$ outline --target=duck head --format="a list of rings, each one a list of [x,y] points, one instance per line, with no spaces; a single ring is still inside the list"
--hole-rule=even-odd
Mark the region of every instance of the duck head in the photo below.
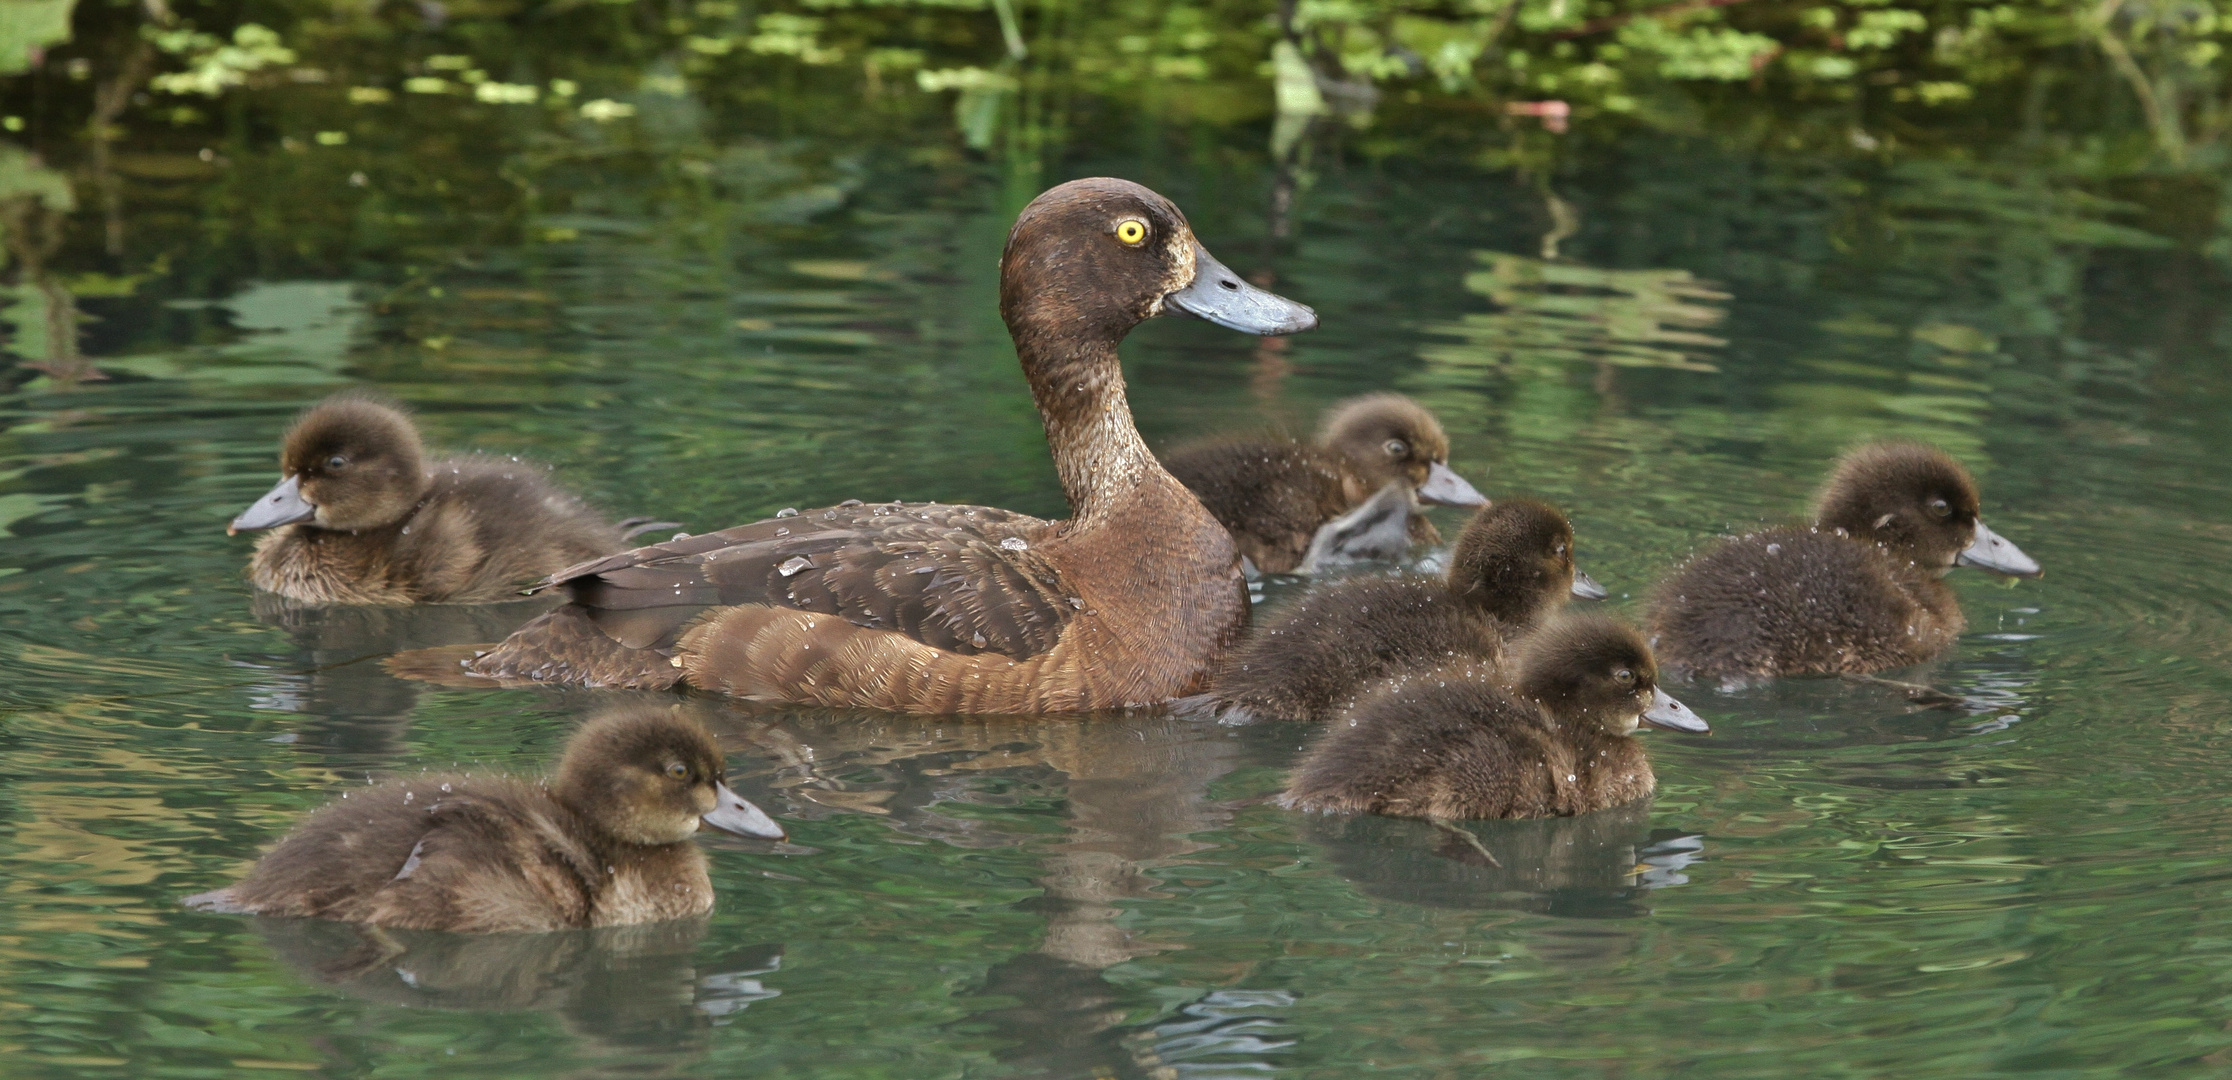
[[[1019,215],[1002,257],[1001,311],[1026,357],[1039,336],[1113,343],[1142,321],[1172,310],[1184,311],[1230,329],[1258,335],[1291,334],[1316,326],[1314,310],[1250,285],[1211,256],[1192,233],[1184,215],[1168,199],[1139,184],[1112,178],[1089,178],[1063,183],[1039,195]]]
[[[628,844],[659,845],[686,841],[703,824],[741,836],[780,840],[787,833],[760,809],[736,795],[725,783],[725,761],[716,741],[702,726],[660,708],[640,708],[609,713],[590,721],[569,740],[552,786],[558,800],[606,835]]]
[[[1572,552],[1573,533],[1567,518],[1553,506],[1531,500],[1510,499],[1480,510],[1462,531],[1450,558],[1449,581],[1452,589],[1509,626],[1527,626],[1562,606],[1570,596],[1601,600],[1608,594],[1590,578],[1576,569]]]
[[[331,530],[375,529],[400,520],[410,512],[427,487],[420,436],[410,419],[395,407],[361,394],[344,392],[306,411],[284,436],[281,458],[282,482],[231,521],[228,533],[304,523]]]
[[[1966,469],[1940,450],[1912,442],[1880,442],[1856,448],[1841,458],[1816,503],[1817,526],[1840,529],[1852,536],[1877,542],[1913,560],[1918,565],[1941,570],[1962,564],[2010,576],[2036,577],[2042,574],[2039,564],[1981,522],[1979,491]]]
[[[1658,687],[1654,655],[1639,633],[1624,624],[1594,616],[1567,616],[1528,637],[1521,648],[1516,691],[1523,697],[1537,702],[1550,717],[1568,724],[1593,723],[1614,736],[1630,736],[1643,724],[1691,733],[1709,733],[1709,726],[1691,710]]]
[[[1329,412],[1320,429],[1319,442],[1353,462],[1365,476],[1368,491],[1398,478],[1415,493],[1419,501],[1434,505],[1482,507],[1490,501],[1448,465],[1449,441],[1437,418],[1410,398],[1394,393],[1378,393],[1347,400]]]

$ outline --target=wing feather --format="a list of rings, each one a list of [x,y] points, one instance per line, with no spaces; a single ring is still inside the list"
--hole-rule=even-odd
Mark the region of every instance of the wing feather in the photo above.
[[[760,605],[833,615],[860,627],[892,631],[939,649],[965,655],[990,652],[1020,659],[1050,650],[1079,606],[1064,589],[1060,573],[1033,544],[1052,529],[1045,521],[997,509],[931,504],[884,504],[826,508],[656,544],[580,564],[554,575],[537,588],[560,587],[609,635],[632,648],[670,649],[688,622],[706,608]]]

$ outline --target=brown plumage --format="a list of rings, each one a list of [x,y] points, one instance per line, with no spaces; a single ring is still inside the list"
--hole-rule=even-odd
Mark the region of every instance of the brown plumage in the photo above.
[[[533,580],[588,558],[622,549],[623,532],[550,482],[541,465],[470,455],[427,461],[419,434],[408,416],[390,404],[358,392],[343,392],[306,411],[287,432],[281,451],[281,484],[234,520],[232,530],[271,529],[257,544],[249,568],[257,588],[306,602],[402,605],[421,603],[482,603],[516,599]]]
[[[817,509],[591,561],[553,576],[574,603],[532,623],[469,665],[485,677],[635,687],[687,684],[754,699],[929,713],[1030,713],[1147,705],[1200,689],[1210,662],[1245,626],[1248,610],[1237,554],[1226,531],[1149,453],[1132,423],[1116,348],[1132,327],[1170,305],[1252,333],[1288,333],[1315,325],[1308,309],[1252,288],[1207,256],[1175,205],[1135,183],[1098,178],[1062,184],[1039,197],[1019,216],[1002,259],[1002,311],[1039,409],[1072,518],[1050,522],[991,508],[897,503]]]
[[[309,816],[234,886],[187,898],[189,906],[220,912],[327,918],[401,928],[473,932],[536,931],[620,925],[683,917],[710,911],[713,897],[704,854],[689,840],[702,823],[743,835],[780,839],[783,830],[725,786],[723,754],[703,727],[663,709],[641,708],[608,714],[585,725],[569,742],[555,775],[542,783],[505,777],[426,774],[350,791]]]
[[[1241,553],[1263,572],[1290,573],[1301,568],[1314,536],[1328,523],[1360,505],[1389,482],[1400,482],[1412,492],[1414,501],[1476,507],[1486,501],[1447,466],[1449,443],[1440,423],[1429,411],[1401,394],[1379,393],[1351,399],[1330,409],[1322,422],[1317,443],[1212,440],[1177,448],[1165,464],[1232,533]],[[1409,525],[1412,543],[1437,544],[1441,538],[1430,520],[1414,512]]]
[[[1977,488],[1965,469],[1942,452],[1917,444],[1891,442],[1863,446],[1842,458],[1818,499],[1813,526],[1776,528],[1725,541],[1679,568],[1654,590],[1650,632],[1661,659],[1670,668],[1723,679],[1793,675],[1864,674],[1926,662],[1948,649],[1966,624],[1955,596],[1939,577],[1957,563],[2028,576],[2039,572],[2026,555],[1982,525]]]
[[[1651,794],[1656,780],[1641,744],[1631,737],[1641,722],[1701,733],[1706,725],[1658,688],[1651,651],[1634,630],[1605,618],[1568,616],[1530,635],[1518,652],[1516,686],[1506,690],[1497,673],[1471,661],[1410,674],[1390,682],[1330,724],[1306,751],[1280,801],[1288,808],[1444,820],[1569,816],[1617,805]]]
[[[1376,681],[1409,669],[1434,666],[1461,658],[1494,665],[1504,642],[1562,606],[1577,587],[1570,523],[1555,507],[1527,500],[1507,500],[1479,511],[1460,535],[1445,578],[1393,577],[1354,578],[1311,591],[1227,655],[1210,696],[1222,708],[1255,719],[1324,721]]]

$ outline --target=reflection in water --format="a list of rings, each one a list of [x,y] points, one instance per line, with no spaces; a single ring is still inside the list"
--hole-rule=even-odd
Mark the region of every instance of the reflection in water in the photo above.
[[[1430,333],[1461,342],[1426,346],[1419,354],[1436,371],[1447,376],[1519,364],[1552,369],[1573,360],[1609,367],[1662,368],[1707,372],[1718,369],[1703,357],[1727,342],[1702,331],[1723,321],[1729,294],[1711,288],[1687,270],[1616,270],[1485,251],[1475,253],[1482,268],[1464,276],[1466,290],[1487,297],[1498,309],[1431,326]],[[1551,206],[1565,205],[1553,195]]]
[[[293,654],[234,662],[268,671],[266,678],[246,691],[254,709],[299,714],[279,737],[334,764],[354,764],[362,759],[387,760],[403,753],[411,715],[424,686],[388,675],[376,661],[397,651],[426,647],[496,641],[553,604],[544,600],[492,605],[423,605],[407,607],[303,604],[260,591],[254,595],[251,610],[258,620],[284,630],[292,640]]]
[[[1208,798],[1209,785],[1242,764],[1241,741],[1231,728],[1157,715],[1117,715],[1086,718],[912,718],[870,714],[758,710],[736,702],[700,702],[713,729],[774,761],[763,783],[795,818],[859,812],[884,817],[896,831],[971,848],[1030,843],[1041,852],[1040,897],[1029,903],[1046,921],[1038,948],[992,965],[974,997],[995,1003],[965,1022],[1004,1035],[1001,1059],[1023,1076],[1210,1076],[1265,1070],[1261,1055],[1293,1041],[1266,1038],[1267,1010],[1293,1003],[1286,991],[1217,991],[1182,1011],[1187,1019],[1139,1027],[1122,1023],[1139,1005],[1102,972],[1167,947],[1136,936],[1125,924],[1125,902],[1158,897],[1157,862],[1210,848],[1192,836],[1227,825],[1232,810]],[[1022,809],[1036,803],[1060,814],[1064,831],[1056,838],[1002,830],[978,808]]]
[[[1324,848],[1337,872],[1371,896],[1437,907],[1516,910],[1574,918],[1615,919],[1650,915],[1646,899],[1652,889],[1687,883],[1681,870],[1702,856],[1701,836],[1650,832],[1650,799],[1573,817],[1465,822],[1500,865],[1490,865],[1467,845],[1420,822],[1366,815],[1342,816],[1304,815],[1303,834]]]
[[[693,952],[709,926],[703,918],[604,929],[538,934],[462,934],[378,928],[328,920],[260,918],[253,923],[279,956],[307,980],[368,1002],[437,1010],[553,1013],[573,1037],[590,1067],[576,1075],[637,1074],[653,1060],[669,1073],[703,1052],[709,1026],[727,1022],[755,1001],[779,996],[758,978],[780,968],[782,949],[777,945],[758,945],[704,964],[693,962]]]
[[[1981,649],[1972,635],[1957,655],[1938,662],[1894,673],[1898,680],[1927,685],[1958,696],[1959,704],[1948,707],[1910,701],[1896,688],[1837,679],[1793,678],[1727,683],[1699,680],[1676,682],[1714,713],[1716,732],[1709,746],[1691,748],[1707,753],[1752,754],[1951,742],[1980,733],[2003,730],[2021,722],[2032,703],[2040,672],[2019,654],[2003,649]],[[1903,768],[1918,761],[1910,755],[1877,761],[1877,767]]]
[[[1223,989],[1211,992],[1178,1010],[1182,1017],[1153,1025],[1131,1037],[1137,1059],[1152,1064],[1154,1077],[1202,1080],[1262,1076],[1281,1062],[1277,1056],[1295,1045],[1299,1037],[1296,1029],[1282,1020],[1282,1011],[1296,1005],[1297,997],[1288,991]]]
[[[0,323],[8,326],[7,349],[25,360],[25,366],[43,372],[65,387],[80,380],[106,378],[80,354],[79,327],[81,316],[74,297],[50,268],[63,247],[67,217],[77,206],[68,180],[16,146],[0,143],[0,247],[6,257],[0,263],[14,263],[16,281],[0,310]]]

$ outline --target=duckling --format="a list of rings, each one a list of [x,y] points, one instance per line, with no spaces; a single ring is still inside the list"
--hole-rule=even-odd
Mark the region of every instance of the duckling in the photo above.
[[[1606,591],[1574,568],[1571,525],[1559,510],[1537,501],[1514,499],[1482,509],[1465,527],[1451,556],[1446,578],[1392,577],[1355,578],[1310,592],[1235,650],[1227,660],[1209,696],[1231,716],[1309,721],[1325,720],[1370,684],[1403,670],[1465,657],[1493,665],[1505,641],[1561,607],[1570,595],[1602,600]]]
[[[1478,508],[1488,502],[1470,483],[1448,467],[1449,440],[1433,414],[1406,396],[1379,392],[1341,402],[1326,413],[1316,443],[1208,442],[1180,448],[1168,457],[1166,466],[1232,533],[1243,555],[1261,572],[1290,573],[1302,570],[1314,539],[1337,518],[1354,510],[1390,482],[1400,482],[1408,495],[1406,511],[1421,503]],[[1407,521],[1411,543],[1438,544],[1441,536],[1423,515],[1412,514]]]
[[[1793,675],[1861,675],[1925,662],[1945,652],[1966,624],[1956,596],[1939,578],[1953,566],[1971,566],[2010,576],[2039,577],[2039,564],[1981,522],[1978,488],[1963,466],[1936,448],[1909,442],[1881,442],[1856,448],[1841,459],[1818,498],[1813,526],[1773,528],[1724,542],[1681,567],[1655,590],[1650,626],[1652,640],[1668,667],[1725,680]]]
[[[249,572],[256,587],[297,601],[358,604],[481,603],[514,599],[528,582],[578,562],[623,549],[627,535],[549,481],[540,465],[475,456],[452,457],[427,463],[419,433],[409,417],[395,406],[359,391],[343,391],[304,412],[285,435],[281,457],[282,482],[233,520],[227,533],[269,529],[256,545]]]
[[[702,824],[743,836],[782,840],[785,830],[726,786],[720,747],[700,725],[661,709],[637,708],[607,714],[589,722],[569,740],[554,777],[538,782],[499,776],[424,775],[351,791],[311,815],[257,864],[247,878],[227,888],[186,898],[189,906],[216,912],[324,918],[398,928],[470,932],[521,932],[622,925],[685,917],[709,911],[714,900],[705,855],[689,840]]]
[[[1291,809],[1421,818],[1438,822],[1483,818],[1526,818],[1577,815],[1626,803],[1651,794],[1656,781],[1643,747],[1631,737],[1642,723],[1684,732],[1707,733],[1708,724],[1659,688],[1651,649],[1634,629],[1608,619],[1569,615],[1530,635],[1518,649],[1516,683],[1506,690],[1497,672],[1471,659],[1392,680],[1331,724],[1305,752],[1279,802]]]

